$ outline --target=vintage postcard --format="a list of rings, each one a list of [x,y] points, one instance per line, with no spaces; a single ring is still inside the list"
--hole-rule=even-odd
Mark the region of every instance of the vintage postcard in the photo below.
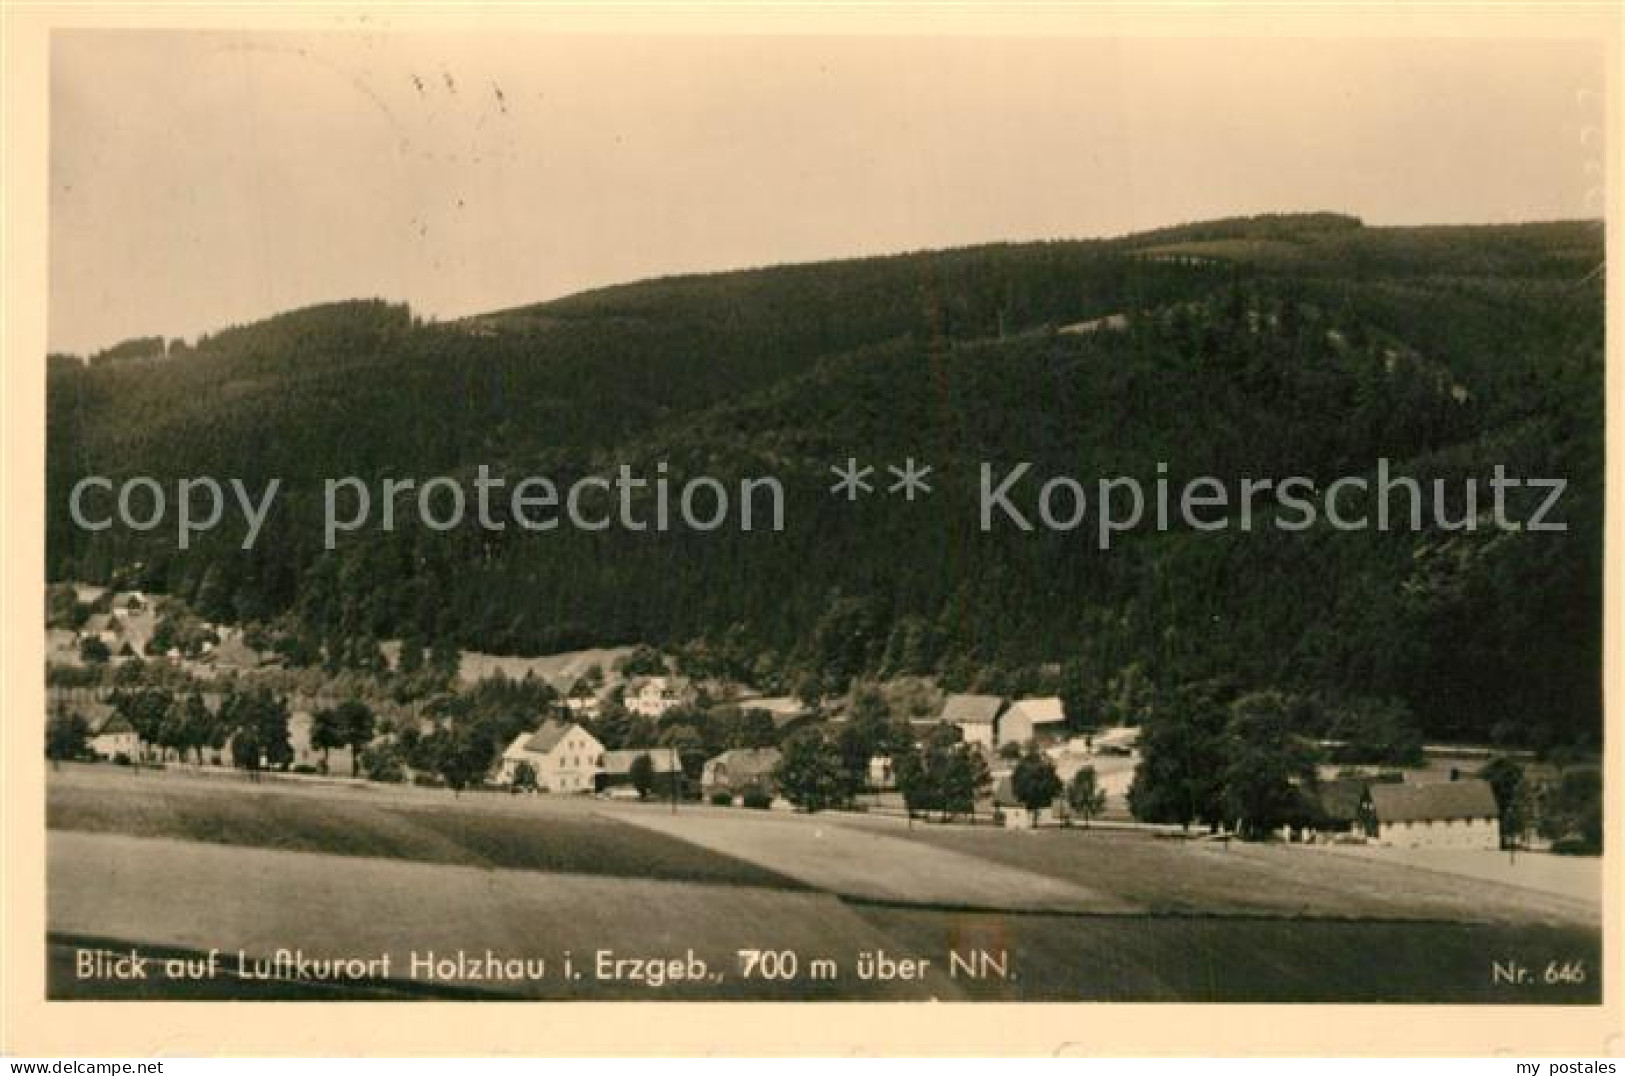
[[[6,1051],[35,1054],[744,1052],[1619,1053],[1618,726],[1608,735],[1607,379],[1619,8],[1358,10],[1200,7],[984,8],[9,9],[6,541]]]

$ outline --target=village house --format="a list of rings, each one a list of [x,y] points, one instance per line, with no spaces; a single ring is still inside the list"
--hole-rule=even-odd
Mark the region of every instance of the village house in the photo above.
[[[534,732],[520,733],[502,754],[496,778],[500,783],[513,784],[522,763],[529,763],[535,774],[538,788],[545,791],[563,793],[588,793],[593,791],[604,753],[603,745],[582,727],[550,719]]]
[[[79,637],[76,632],[66,629],[48,629],[46,635],[46,660],[48,665],[76,666],[82,664],[79,648]]]
[[[1417,785],[1380,783],[1369,786],[1370,835],[1375,844],[1402,848],[1497,849],[1500,845],[1499,811],[1491,785],[1484,780],[1470,779]]]
[[[102,759],[115,760],[121,756],[129,760],[137,759],[140,753],[141,741],[134,728],[125,717],[108,706],[104,706],[104,713],[86,715],[92,734],[87,744],[91,752]]]
[[[84,605],[93,605],[106,596],[108,592],[106,587],[97,585],[81,583],[73,583],[76,603]]]
[[[669,748],[635,748],[608,751],[603,754],[600,772],[596,775],[595,788],[599,793],[619,788],[633,788],[632,767],[638,758],[646,756],[650,759],[653,777],[650,794],[657,798],[668,797],[681,789],[681,761],[676,751]]]
[[[869,789],[879,791],[896,789],[896,774],[894,760],[889,755],[873,755],[869,761],[866,778],[866,784]]]
[[[249,646],[241,631],[231,630],[222,632],[221,640],[207,656],[206,663],[198,670],[209,669],[215,676],[250,672],[269,666],[282,664],[278,655],[265,653]]]
[[[998,696],[963,694],[952,694],[947,697],[938,721],[960,728],[964,742],[980,746],[991,752],[997,743],[996,733],[999,717],[1004,705],[1004,700]]]
[[[572,717],[581,720],[595,720],[601,715],[601,700],[598,692],[584,680],[577,680],[562,700],[566,709]]]
[[[776,748],[741,748],[727,751],[707,761],[702,771],[701,784],[703,794],[708,798],[719,791],[737,796],[752,790],[774,794],[777,790],[775,772],[781,759],[781,752]]]
[[[687,678],[675,676],[637,677],[626,686],[623,699],[626,710],[633,714],[658,720],[672,710],[691,703],[694,698],[692,684]]]
[[[121,626],[110,613],[95,613],[86,618],[79,630],[78,636],[80,640],[93,638],[107,646],[109,650],[115,652],[122,643]]]
[[[997,738],[1000,745],[1011,744],[1021,745],[1036,739],[1053,735],[1064,727],[1065,715],[1061,699],[1057,697],[1040,697],[1018,700],[998,719]]]
[[[108,612],[91,614],[80,628],[80,638],[93,637],[102,642],[115,657],[146,656],[149,644],[156,630],[158,617],[152,607],[139,592],[128,592],[113,598]]]

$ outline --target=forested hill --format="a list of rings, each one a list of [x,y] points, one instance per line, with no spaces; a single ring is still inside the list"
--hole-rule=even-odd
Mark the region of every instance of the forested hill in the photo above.
[[[1600,737],[1603,235],[1597,222],[1485,227],[1369,228],[1345,216],[1324,214],[1217,221],[1103,241],[1007,245],[647,281],[440,325],[383,302],[334,303],[223,331],[188,346],[129,348],[91,367],[56,359],[49,374],[48,553],[52,578],[130,581],[187,598],[213,618],[258,621],[337,660],[372,660],[368,639],[399,636],[518,653],[637,641],[684,646],[692,661],[771,687],[871,674],[932,673],[954,686],[1030,689],[1054,666],[1101,686],[1138,678],[1169,686],[1206,680],[1406,703],[1430,735],[1566,744]],[[978,462],[1033,461],[1035,475],[1154,477],[1160,461],[1171,478],[1368,474],[1381,456],[1422,480],[1512,474],[1567,477],[1566,534],[1445,533],[1132,532],[1097,550],[1091,526],[1072,534],[979,533],[974,494]],[[468,476],[482,462],[500,473],[569,479],[623,462],[651,470],[665,459],[674,475],[780,475],[790,493],[784,534],[374,531],[323,552],[319,484],[330,475]],[[82,534],[67,519],[67,490],[83,474],[282,478],[287,489],[255,550],[240,553],[229,530],[182,553],[171,532]],[[934,495],[912,504],[881,496],[852,507],[828,495],[828,467],[851,456],[880,468],[910,456],[933,466]]]

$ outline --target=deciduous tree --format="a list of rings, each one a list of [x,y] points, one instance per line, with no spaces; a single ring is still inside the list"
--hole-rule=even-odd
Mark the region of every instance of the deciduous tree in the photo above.
[[[839,805],[845,800],[846,788],[839,751],[818,729],[808,729],[793,735],[783,746],[783,753],[775,775],[781,791],[798,809],[811,813]]]
[[[1106,801],[1106,792],[1099,785],[1095,769],[1091,766],[1084,766],[1075,772],[1067,787],[1067,801],[1072,813],[1084,820],[1085,827],[1103,812]]]
[[[1011,789],[1016,798],[1028,811],[1032,821],[1036,826],[1041,810],[1051,806],[1062,791],[1062,783],[1052,762],[1036,745],[1029,745],[1011,775]]]

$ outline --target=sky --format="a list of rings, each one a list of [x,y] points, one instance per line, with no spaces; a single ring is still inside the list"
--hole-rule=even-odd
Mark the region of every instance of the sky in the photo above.
[[[1567,41],[885,37],[651,37],[334,33],[303,35],[133,30],[56,32],[52,46],[49,345],[82,355],[134,336],[186,337],[316,302],[371,296],[409,302],[420,315],[449,319],[651,276],[1001,241],[1108,236],[1174,223],[1258,212],[1336,210],[1379,224],[1500,222],[1601,217],[1605,62],[1594,44]]]

